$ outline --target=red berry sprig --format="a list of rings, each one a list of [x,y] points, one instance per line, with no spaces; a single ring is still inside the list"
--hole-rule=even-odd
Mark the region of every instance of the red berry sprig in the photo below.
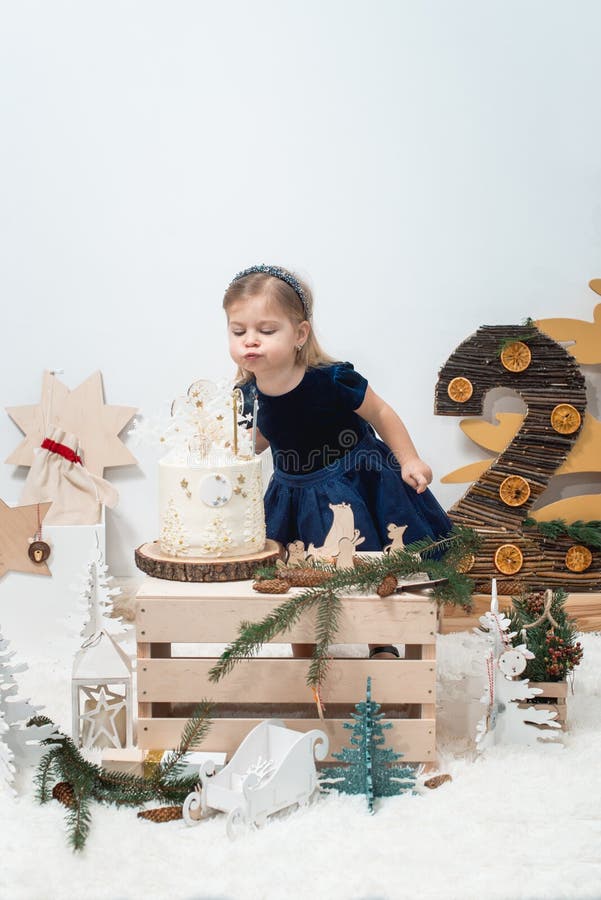
[[[548,632],[545,639],[546,645],[544,660],[548,676],[552,678],[562,679],[566,677],[567,673],[580,663],[583,653],[580,641],[572,645],[567,644],[564,639],[552,632]]]

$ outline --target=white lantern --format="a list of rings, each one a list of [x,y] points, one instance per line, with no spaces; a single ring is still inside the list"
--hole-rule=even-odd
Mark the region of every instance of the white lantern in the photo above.
[[[132,704],[132,676],[130,659],[105,630],[101,630],[90,637],[75,656],[72,675],[72,737],[77,746],[122,748],[133,745]]]

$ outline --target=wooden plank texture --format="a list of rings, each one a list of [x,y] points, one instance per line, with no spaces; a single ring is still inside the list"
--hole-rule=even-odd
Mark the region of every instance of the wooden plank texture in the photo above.
[[[390,721],[392,727],[386,730],[386,745],[403,754],[402,763],[424,762],[431,763],[435,761],[435,720],[401,719]],[[143,749],[170,749],[177,746],[187,720],[174,718],[139,719],[137,746]],[[226,751],[230,758],[248,732],[262,719],[214,719],[209,734],[200,748],[206,752]],[[343,719],[284,719],[285,726],[304,732],[317,727],[326,732],[330,740],[330,753],[337,752],[349,744],[351,732],[343,727]],[[328,762],[335,761],[329,755]]]
[[[137,600],[136,627],[138,640],[144,642],[185,642],[228,643],[237,635],[241,619],[258,622],[283,602],[282,598],[252,594],[247,597],[230,597],[226,586],[221,586],[221,597],[161,598],[143,598]],[[394,598],[364,597],[348,597],[343,599],[339,630],[335,643],[392,643],[435,644],[437,627],[437,612],[435,603],[429,600],[409,598],[400,595]],[[291,630],[276,636],[273,641],[302,643],[315,641],[315,611],[309,610]]]
[[[565,608],[567,613],[576,620],[577,629],[584,632],[601,630],[601,593],[593,592],[589,593],[572,593],[567,596]],[[446,634],[462,631],[470,631],[479,624],[477,619],[490,609],[490,595],[480,594],[475,594],[473,598],[474,604],[472,612],[468,615],[460,608],[447,605],[443,608],[444,612],[441,627],[441,633]],[[511,596],[499,596],[499,609],[507,613],[511,606]]]
[[[138,702],[194,702],[209,696],[214,702],[275,703],[305,702],[312,695],[306,681],[310,660],[261,658],[240,661],[226,677],[216,684],[208,682],[208,673],[216,659],[179,658],[175,659],[143,659],[138,662]],[[336,659],[331,662],[322,692],[325,703],[355,703],[364,696],[367,676],[372,676],[372,696],[377,697],[379,703],[410,703],[431,704],[435,703],[435,662],[427,660],[418,661],[351,659]]]

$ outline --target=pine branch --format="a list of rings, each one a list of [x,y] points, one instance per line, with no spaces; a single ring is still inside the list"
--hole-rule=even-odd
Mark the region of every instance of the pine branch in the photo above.
[[[579,543],[597,549],[601,548],[601,520],[591,520],[587,522],[578,520],[568,525],[564,519],[558,519],[547,521],[539,521],[529,516],[522,524],[526,527],[536,528],[543,537],[551,540],[555,540],[566,535]]]
[[[75,791],[75,802],[73,806],[67,809],[66,817],[68,834],[69,841],[74,851],[78,851],[82,850],[89,834],[91,823],[91,814],[90,809],[89,794],[85,786],[82,786],[79,791]]]
[[[41,759],[34,777],[34,782],[36,786],[36,798],[40,804],[44,804],[50,800],[52,795],[48,783],[53,773],[56,763],[56,756],[58,752],[55,748],[47,752]]]
[[[211,705],[204,700],[196,709],[192,718],[186,723],[179,746],[174,755],[149,778],[123,773],[111,772],[85,759],[70,737],[57,731],[41,742],[51,747],[40,762],[36,773],[37,797],[40,802],[46,802],[49,798],[49,783],[52,775],[72,785],[76,801],[67,814],[67,824],[69,840],[74,850],[82,850],[89,833],[91,820],[90,805],[91,801],[120,806],[139,806],[149,801],[161,804],[173,804],[182,803],[198,782],[197,776],[181,777],[183,766],[183,755],[189,750],[197,747],[205,737],[210,726],[207,716]],[[43,717],[36,717],[45,720],[39,724],[53,725],[52,721]]]
[[[35,715],[28,720],[26,724],[27,727],[33,726],[37,726],[39,727],[47,725],[54,725],[53,721],[45,715]],[[43,742],[46,743],[48,739]]]
[[[243,659],[256,655],[263,644],[271,641],[276,635],[288,631],[298,620],[304,611],[317,603],[322,593],[321,589],[316,588],[305,592],[301,596],[297,595],[289,598],[281,605],[268,614],[264,619],[257,623],[244,623],[241,627],[239,636],[235,641],[228,645],[217,662],[209,672],[209,681],[217,682],[232,670],[236,663]]]
[[[169,756],[166,761],[158,766],[152,781],[166,782],[180,777],[185,766],[184,758],[185,754],[192,750],[198,749],[211,727],[211,722],[208,717],[212,707],[210,702],[203,700],[195,708],[190,718],[185,725],[179,745]]]
[[[388,574],[398,578],[425,571],[431,579],[444,578],[447,583],[435,586],[434,597],[439,602],[459,604],[469,609],[474,584],[469,577],[458,572],[457,567],[461,560],[479,546],[480,538],[472,529],[457,526],[446,538],[435,541],[428,537],[375,559],[363,558],[361,566],[339,570],[332,568],[331,577],[322,585],[308,589],[287,599],[257,623],[242,622],[237,640],[228,645],[209,673],[209,680],[216,682],[229,673],[239,661],[256,655],[264,643],[268,643],[276,636],[290,630],[303,613],[317,605],[318,609],[315,653],[308,673],[308,683],[312,686],[320,686],[328,666],[327,652],[330,644],[335,642],[338,625],[339,607],[338,594],[353,591],[374,592]]]
[[[331,591],[326,593],[318,603],[316,622],[316,643],[311,663],[308,671],[307,682],[309,686],[318,688],[324,681],[330,662],[328,653],[330,645],[335,642],[335,637],[338,630],[341,611],[341,602],[338,596]]]

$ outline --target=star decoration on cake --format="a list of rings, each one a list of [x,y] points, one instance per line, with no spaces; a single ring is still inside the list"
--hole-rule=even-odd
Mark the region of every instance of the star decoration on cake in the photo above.
[[[31,560],[28,554],[29,544],[38,531],[41,524],[51,505],[51,502],[14,507],[10,507],[4,501],[0,499],[0,579],[9,570],[42,575],[52,575],[45,562],[37,563]]]
[[[73,390],[69,390],[55,375],[46,370],[43,377],[41,402],[37,404],[23,406],[7,407],[8,414],[25,434],[24,440],[6,460],[9,464],[31,466],[34,456],[34,450],[39,447],[53,425],[78,436],[84,464],[91,473],[102,476],[106,467],[136,464],[136,459],[118,436],[138,410],[134,407],[105,404],[101,371],[95,372]]]
[[[122,748],[122,742],[118,732],[116,719],[121,710],[126,709],[126,700],[122,695],[112,692],[106,686],[102,685],[97,687],[81,687],[83,694],[95,705],[80,716],[83,732],[84,722],[88,725],[85,742],[86,746],[91,747],[98,745],[99,740],[104,736],[110,743],[111,747]]]

